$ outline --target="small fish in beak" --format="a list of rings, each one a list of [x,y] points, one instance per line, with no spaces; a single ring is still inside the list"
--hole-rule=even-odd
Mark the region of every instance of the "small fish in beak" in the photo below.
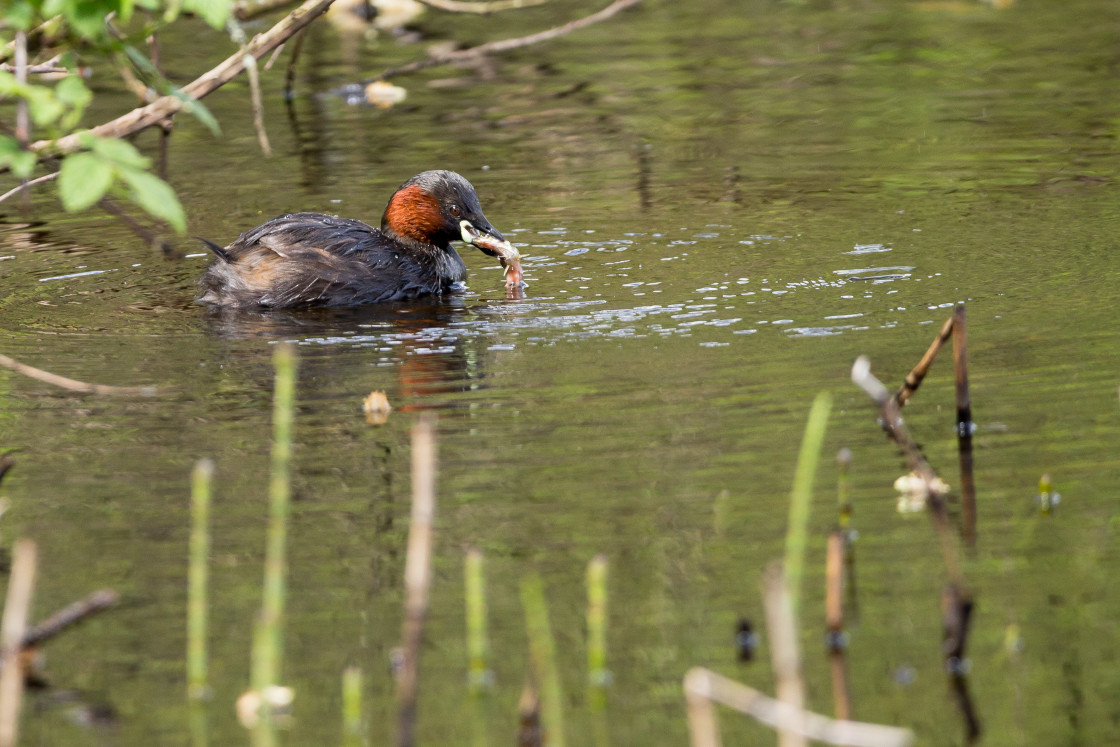
[[[470,221],[462,220],[460,226],[463,241],[471,244],[488,254],[498,257],[504,270],[507,288],[521,287],[523,283],[519,252],[509,241],[492,229],[488,231],[482,231],[475,227]]]

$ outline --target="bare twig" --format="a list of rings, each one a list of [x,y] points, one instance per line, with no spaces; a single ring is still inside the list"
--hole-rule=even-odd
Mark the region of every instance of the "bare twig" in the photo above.
[[[251,106],[254,126],[262,152],[267,157],[271,157],[272,153],[264,123],[263,112],[263,103],[260,86],[260,81],[256,58],[247,52],[245,36],[243,29],[235,20],[231,20],[228,25],[231,37],[235,42],[239,44],[245,53],[243,59],[250,86],[250,92]]]
[[[159,391],[153,386],[125,387],[87,383],[57,375],[19,362],[5,355],[0,354],[0,365],[34,379],[65,389],[78,392],[111,395],[138,396],[155,396]]]
[[[306,32],[302,30],[296,34],[292,44],[292,48],[285,74],[285,81],[284,94],[286,102],[291,102],[293,95],[293,89],[297,70],[297,66]]]
[[[754,689],[703,668],[697,667],[688,671],[684,678],[685,693],[696,698],[716,702],[751,716],[762,723],[812,740],[837,745],[848,745],[854,747],[909,747],[915,740],[909,729],[868,723],[829,719],[822,715],[796,708],[786,703],[773,699]],[[716,741],[700,741],[693,730],[692,747],[707,747],[719,744],[717,735]]]
[[[119,600],[119,595],[114,589],[101,589],[90,594],[86,597],[61,609],[26,632],[22,637],[21,648],[25,649],[40,646],[66,629],[100,612],[115,606]]]
[[[617,13],[641,2],[643,0],[616,0],[609,5],[595,13],[580,19],[527,36],[490,42],[466,49],[436,54],[428,58],[384,71],[379,76],[362,81],[360,85],[364,86],[374,81],[411,73],[431,67],[475,58],[485,54],[508,51],[550,40],[608,19]]]
[[[24,182],[0,196],[0,203],[19,193],[28,187],[47,182],[52,180],[58,177],[59,172],[53,172],[53,173]]]
[[[245,53],[239,51],[214,68],[200,76],[181,90],[182,96],[169,95],[89,130],[93,135],[101,137],[123,137],[147,128],[190,106],[190,101],[201,99],[237,76],[245,68]],[[294,34],[312,22],[330,6],[333,0],[306,0],[303,4],[267,31],[254,37],[245,50],[256,59],[262,58]],[[82,149],[77,133],[54,140],[44,140],[33,143],[30,148],[36,152],[69,153]]]
[[[462,0],[417,0],[421,3],[436,9],[454,13],[486,14],[508,10],[537,6],[548,2],[548,0],[491,0],[483,2],[473,2]]]
[[[18,539],[13,548],[13,563],[0,628],[0,660],[3,666],[0,670],[0,747],[13,747],[17,740],[20,705],[24,683],[24,673],[18,663],[18,657],[25,632],[29,613],[37,565],[37,546],[31,539]]]

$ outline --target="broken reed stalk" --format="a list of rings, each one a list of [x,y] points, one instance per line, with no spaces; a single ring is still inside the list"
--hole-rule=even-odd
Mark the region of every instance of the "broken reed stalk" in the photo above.
[[[423,4],[439,10],[453,13],[486,14],[508,10],[532,7],[546,3],[549,0],[486,0],[482,2],[476,2],[464,0],[418,0]]]
[[[555,643],[551,630],[543,583],[540,576],[535,573],[521,579],[521,598],[525,613],[533,678],[540,693],[540,712],[543,741],[552,747],[564,747],[565,741],[563,723],[563,694],[556,662]]]
[[[952,317],[944,323],[937,336],[931,344],[919,362],[907,375],[901,388],[895,393],[894,398],[899,408],[905,405],[907,401],[916,391],[927,374],[938,353],[953,332],[954,319]]]
[[[362,672],[359,666],[350,666],[343,670],[342,677],[343,730],[346,744],[361,745],[362,725]]]
[[[902,419],[897,402],[889,393],[880,380],[871,373],[869,361],[866,356],[860,356],[853,365],[851,375],[852,381],[866,392],[879,407],[882,427],[889,437],[902,449],[907,467],[925,482],[928,495],[927,506],[939,538],[944,561],[949,579],[964,589],[961,565],[952,534],[951,523],[943,496],[939,487],[943,483],[923,455]]]
[[[781,563],[772,563],[764,570],[762,578],[762,593],[771,647],[771,658],[775,681],[775,693],[778,700],[799,711],[804,710],[805,690],[801,669],[797,617],[789,591],[788,580]],[[807,743],[803,735],[790,729],[779,727],[779,747],[806,747]]]
[[[200,459],[192,470],[191,487],[191,509],[192,527],[189,540],[187,681],[188,685],[188,698],[194,700],[207,698],[209,693],[207,670],[207,619],[208,567],[210,548],[209,518],[210,512],[211,486],[214,472],[214,462],[209,459]]]
[[[799,452],[790,501],[790,509],[783,566],[794,618],[798,617],[801,581],[803,573],[813,483],[832,401],[831,394],[822,391],[816,396],[810,410]]]
[[[958,444],[961,483],[960,490],[962,517],[962,537],[967,547],[975,549],[977,527],[977,513],[973,467],[972,436],[974,426],[972,421],[967,366],[967,332],[965,304],[957,304],[952,317],[952,332]]]
[[[266,731],[271,722],[271,707],[264,695],[266,688],[279,685],[282,654],[282,620],[286,596],[286,556],[287,526],[290,514],[290,483],[297,360],[294,348],[288,343],[279,344],[274,353],[275,382],[273,420],[273,442],[271,456],[269,492],[269,514],[262,607],[254,632],[251,688],[261,695],[261,725]]]
[[[488,651],[487,626],[488,615],[485,594],[485,582],[483,570],[483,556],[477,549],[470,549],[465,556],[464,573],[468,654],[469,662],[468,686],[472,694],[480,694],[489,689],[492,684],[492,674],[487,666]]]
[[[25,634],[35,580],[37,561],[37,546],[31,539],[18,539],[12,549],[12,568],[0,626],[0,701],[0,747],[13,747],[17,742],[20,708],[24,684],[24,673],[19,661],[21,644]]]
[[[712,703],[718,703],[750,716],[769,727],[819,742],[856,747],[908,747],[914,743],[914,736],[909,730],[897,727],[866,723],[830,719],[822,715],[795,708],[787,703],[773,699],[754,689],[703,668],[697,667],[686,672],[683,684],[689,707],[689,722],[692,747],[717,747],[721,744]]]
[[[826,592],[825,601],[827,640],[834,706],[834,717],[841,720],[851,720],[852,714],[845,653],[846,645],[846,634],[844,630],[844,574],[846,535],[845,530],[839,529],[832,532],[828,538],[826,558]]]
[[[423,626],[427,611],[431,577],[432,527],[436,506],[436,480],[437,466],[435,417],[425,414],[420,417],[412,432],[412,502],[404,581],[406,597],[402,635],[403,660],[397,677],[397,696],[398,714],[396,744],[400,747],[407,747],[415,743],[415,729],[420,647]]]

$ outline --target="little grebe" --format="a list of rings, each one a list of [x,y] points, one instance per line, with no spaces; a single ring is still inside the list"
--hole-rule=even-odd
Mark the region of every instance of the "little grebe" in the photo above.
[[[519,254],[484,217],[474,187],[458,173],[440,170],[422,172],[405,183],[391,196],[378,229],[357,220],[306,212],[283,215],[244,233],[226,248],[204,239],[217,256],[199,281],[200,302],[219,306],[277,308],[355,305],[404,300],[445,292],[466,277],[466,267],[450,242],[460,239],[499,259],[506,270],[507,288],[521,286]]]

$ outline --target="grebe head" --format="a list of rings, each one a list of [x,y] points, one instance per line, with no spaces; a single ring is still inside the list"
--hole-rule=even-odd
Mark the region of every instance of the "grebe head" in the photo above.
[[[405,243],[420,243],[447,249],[452,241],[459,240],[472,244],[491,256],[504,257],[515,251],[504,237],[485,218],[473,186],[462,176],[454,172],[443,170],[433,170],[421,173],[404,183],[391,197],[382,218],[381,229],[384,234]]]

